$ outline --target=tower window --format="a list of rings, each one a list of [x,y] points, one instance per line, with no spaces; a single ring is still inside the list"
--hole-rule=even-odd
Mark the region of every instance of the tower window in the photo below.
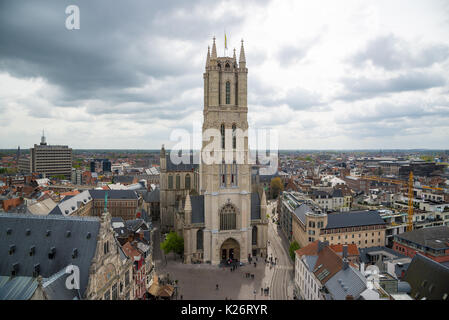
[[[252,231],[252,245],[257,245],[257,226],[253,226]]]
[[[225,128],[224,124],[221,124],[221,141],[222,149],[225,149]]]
[[[220,175],[221,179],[220,183],[221,187],[226,187],[226,165],[223,160],[221,165],[220,166]]]
[[[197,231],[197,250],[202,250],[203,248],[203,232],[201,229]]]
[[[177,190],[181,189],[180,186],[180,176],[178,175],[176,175],[176,188]]]
[[[190,174],[187,174],[185,177],[185,189],[189,190],[190,189],[191,181]]]
[[[173,189],[173,177],[174,176],[170,175],[168,177],[168,189]]]
[[[231,168],[231,183],[233,186],[237,186],[238,185],[237,178],[237,167],[238,169],[236,162],[235,164],[235,159],[234,161]]]
[[[236,126],[234,123],[232,126],[232,139],[233,149],[236,149]]]
[[[226,104],[230,104],[230,82],[228,82],[230,81],[226,82]]]

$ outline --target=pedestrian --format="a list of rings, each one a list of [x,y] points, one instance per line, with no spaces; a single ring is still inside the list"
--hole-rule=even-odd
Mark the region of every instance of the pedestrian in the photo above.
[[[256,262],[254,262],[254,267],[256,267]]]
[[[180,300],[183,300],[183,295],[180,295]]]
[[[219,288],[219,285],[217,283],[216,285],[216,290],[220,289]]]
[[[261,295],[263,295],[263,288],[261,288]]]

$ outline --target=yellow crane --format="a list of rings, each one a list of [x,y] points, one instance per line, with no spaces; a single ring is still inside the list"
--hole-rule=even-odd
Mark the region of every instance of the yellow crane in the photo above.
[[[367,180],[371,180],[375,181],[388,183],[401,185],[408,189],[408,210],[407,227],[407,231],[413,231],[413,216],[414,212],[413,201],[414,196],[413,191],[413,173],[411,170],[410,172],[408,181],[398,180],[386,178],[382,178],[377,176],[364,176],[363,178]],[[442,191],[444,189],[440,188],[427,186],[421,186],[422,188]]]

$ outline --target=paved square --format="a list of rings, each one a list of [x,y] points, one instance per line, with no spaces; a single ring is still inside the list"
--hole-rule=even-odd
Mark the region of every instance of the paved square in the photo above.
[[[184,300],[209,300],[213,299],[218,300],[230,299],[235,300],[255,300],[268,300],[270,296],[261,295],[261,287],[265,288],[270,285],[271,279],[274,269],[270,269],[261,258],[258,258],[257,267],[253,265],[246,265],[238,268],[231,272],[229,267],[222,268],[205,264],[184,264],[180,262],[178,257],[178,261],[174,261],[169,258],[166,266],[161,266],[158,271],[158,275],[162,277],[169,273],[170,279],[178,280],[178,298],[182,295]],[[248,278],[244,275],[248,272],[254,274],[254,279]],[[220,286],[216,291],[216,284]],[[253,294],[256,289],[256,295]]]

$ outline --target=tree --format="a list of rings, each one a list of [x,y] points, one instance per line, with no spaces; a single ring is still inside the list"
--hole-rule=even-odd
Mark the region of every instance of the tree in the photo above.
[[[270,184],[272,196],[273,198],[277,198],[281,191],[283,191],[283,187],[284,187],[281,179],[279,178],[281,177],[276,177],[271,180]]]
[[[172,231],[167,235],[166,239],[162,242],[160,246],[166,255],[167,254],[171,252],[173,252],[176,254],[182,255],[184,251],[184,241],[182,237],[177,234],[177,233]]]
[[[292,260],[294,261],[295,259],[295,251],[299,249],[300,249],[300,245],[295,241],[291,242],[289,249],[289,253]]]

